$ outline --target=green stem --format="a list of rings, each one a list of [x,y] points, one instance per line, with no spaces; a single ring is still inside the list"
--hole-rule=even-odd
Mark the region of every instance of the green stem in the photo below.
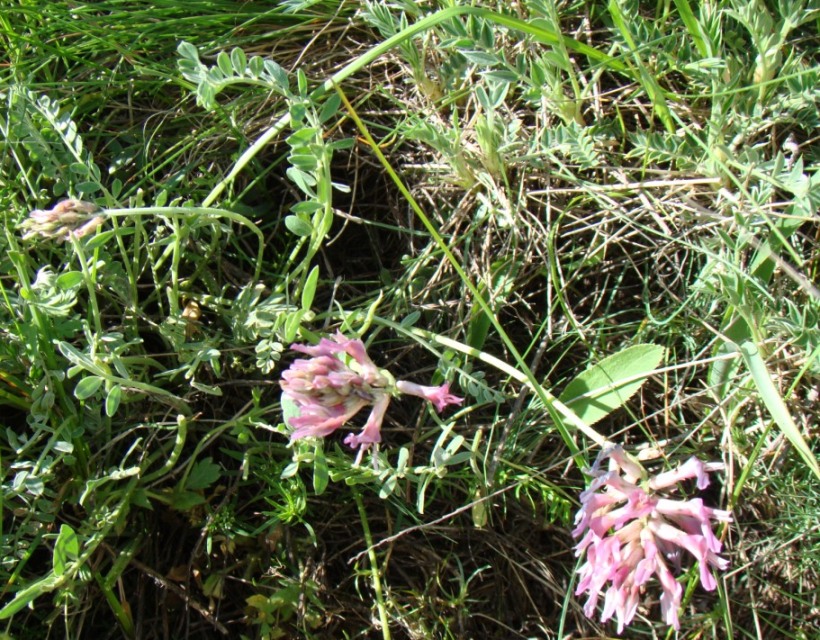
[[[181,455],[186,440],[188,428],[188,419],[180,415],[178,419],[178,427],[174,447],[169,457],[161,468],[145,475],[142,478],[143,486],[171,471],[175,466]]]
[[[382,629],[382,636],[384,640],[391,640],[391,636],[388,621],[387,611],[384,600],[378,562],[369,525],[365,508],[360,493],[354,488],[353,493],[358,509],[365,539],[368,549],[368,557],[370,565],[372,584],[375,593],[377,606]]]
[[[228,219],[246,227],[254,233],[258,241],[258,248],[256,265],[253,280],[258,281],[261,274],[265,241],[263,233],[256,225],[243,215],[222,209],[203,206],[205,207],[140,207],[128,209],[104,209],[104,215],[111,217],[126,217],[146,215],[153,216],[170,216],[190,218],[197,216],[202,216]]]
[[[78,238],[70,233],[69,236],[72,246],[78,258],[86,288],[87,289],[92,311],[93,322],[98,336],[102,336],[102,332],[101,316],[97,299],[94,278],[89,270],[87,260],[82,246]]]
[[[378,322],[438,344],[477,359],[501,371],[521,383],[529,387],[541,397],[542,393],[546,400],[545,405],[550,406],[561,415],[564,422],[580,431],[595,443],[602,447],[607,446],[610,442],[590,426],[568,407],[541,385],[536,382],[537,388],[533,386],[528,376],[509,364],[492,355],[460,342],[428,331],[416,328],[404,328],[399,325],[379,318]],[[559,430],[562,428],[558,422]]]

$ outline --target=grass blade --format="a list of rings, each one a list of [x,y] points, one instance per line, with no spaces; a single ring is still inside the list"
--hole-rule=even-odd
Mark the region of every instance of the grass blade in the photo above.
[[[820,479],[820,467],[815,456],[806,442],[799,430],[774,383],[763,359],[755,343],[748,341],[740,345],[740,352],[751,374],[763,402],[766,406],[774,420],[818,479]]]

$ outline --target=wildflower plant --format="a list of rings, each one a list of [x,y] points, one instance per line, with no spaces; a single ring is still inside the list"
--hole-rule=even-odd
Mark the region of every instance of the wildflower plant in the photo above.
[[[284,398],[294,403],[299,408],[299,415],[288,420],[289,426],[294,429],[290,437],[292,442],[305,437],[325,437],[340,428],[366,406],[373,407],[361,434],[348,434],[344,442],[353,448],[368,447],[381,441],[381,425],[392,396],[400,394],[414,395],[430,401],[440,413],[449,404],[460,405],[464,399],[450,393],[448,382],[438,386],[424,386],[405,381],[398,381],[387,371],[376,366],[367,354],[362,340],[346,338],[340,331],[334,337],[321,339],[316,346],[295,344],[290,347],[311,357],[297,360],[282,374],[281,386]]]
[[[653,575],[657,576],[662,588],[660,603],[665,623],[679,630],[678,609],[681,603],[682,587],[673,573],[682,569],[683,551],[687,552],[699,562],[701,585],[711,592],[718,586],[711,569],[725,569],[729,562],[719,555],[722,545],[712,531],[712,522],[732,522],[730,512],[705,506],[700,498],[682,500],[665,497],[672,487],[684,480],[695,479],[698,489],[703,490],[709,485],[708,473],[722,468],[721,463],[704,463],[693,456],[674,470],[650,477],[644,468],[618,445],[602,451],[590,471],[593,479],[588,489],[582,493],[573,536],[581,538],[575,548],[578,556],[586,554],[586,560],[579,570],[580,581],[575,594],[589,594],[583,612],[593,618],[600,595],[604,595],[602,623],[616,616],[619,634],[631,622],[637,610],[640,598]],[[609,470],[602,469],[602,461],[609,459]]]

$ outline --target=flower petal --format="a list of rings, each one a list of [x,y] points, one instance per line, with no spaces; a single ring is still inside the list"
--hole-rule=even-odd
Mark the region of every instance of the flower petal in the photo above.
[[[447,405],[452,404],[461,405],[464,399],[449,393],[449,383],[445,383],[437,387],[431,386],[425,386],[406,381],[398,381],[396,384],[397,389],[402,393],[421,397],[433,403],[437,411],[441,412]]]

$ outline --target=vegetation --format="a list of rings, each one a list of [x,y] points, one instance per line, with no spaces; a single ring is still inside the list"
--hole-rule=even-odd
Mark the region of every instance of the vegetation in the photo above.
[[[615,635],[616,624],[584,616],[572,522],[598,453],[614,442],[657,474],[695,457],[712,464],[707,491],[685,481],[676,491],[733,514],[714,529],[730,566],[716,573],[717,590],[702,589],[697,566],[683,562],[678,633],[663,623],[657,582],[647,587],[625,637],[812,638],[820,621],[820,543],[816,415],[820,362],[818,80],[820,6],[814,0],[602,1],[331,0],[45,3],[4,0],[0,14],[3,154],[0,158],[0,332],[0,638],[576,638]],[[279,377],[299,355],[289,349],[336,333],[363,340],[374,363],[402,381],[448,387],[465,401],[441,412],[416,398],[393,397],[376,446],[352,450],[343,441],[363,425],[365,414],[330,436],[290,441],[294,406],[280,396]]]

